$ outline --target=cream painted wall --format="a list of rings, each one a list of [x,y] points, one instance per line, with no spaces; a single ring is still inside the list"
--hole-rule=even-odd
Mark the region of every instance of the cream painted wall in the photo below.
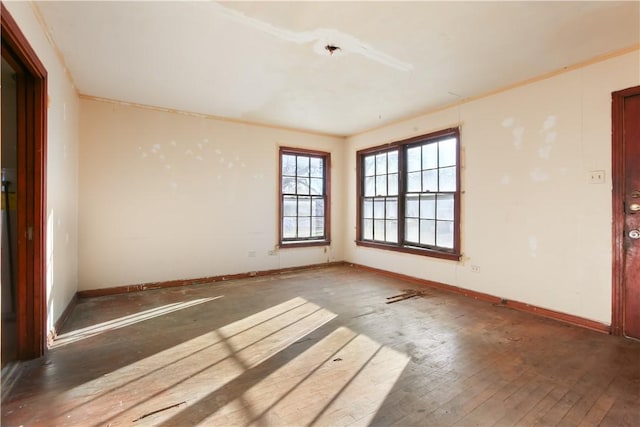
[[[78,205],[78,99],[75,89],[71,83],[38,21],[30,2],[4,2],[7,8],[45,67],[48,73],[48,91],[49,101],[47,123],[47,256],[46,265],[47,302],[47,330],[51,329],[65,309],[77,290],[78,247],[77,242]]]
[[[449,109],[348,138],[346,165],[355,165],[356,150],[460,125],[463,155],[462,186],[462,262],[456,262],[360,247],[354,245],[356,196],[354,185],[347,191],[347,229],[345,259],[353,262],[478,291],[512,300],[520,301],[610,324],[611,307],[611,92],[640,84],[640,53],[631,53]],[[588,175],[591,170],[605,170],[605,184],[589,184]],[[346,182],[355,182],[355,169],[347,166]],[[478,273],[471,272],[471,265],[481,267]]]
[[[80,152],[80,254],[79,273],[81,290],[177,279],[186,279],[273,269],[343,260],[343,202],[344,139],[327,137],[236,123],[86,99],[81,99],[80,118],[81,147]],[[329,247],[295,248],[277,250],[275,255],[267,255],[277,244],[278,168],[278,149],[280,145],[331,151],[332,206],[331,211],[333,245]]]

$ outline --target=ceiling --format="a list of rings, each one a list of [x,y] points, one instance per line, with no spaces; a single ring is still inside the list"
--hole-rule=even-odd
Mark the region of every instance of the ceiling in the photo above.
[[[220,2],[101,2],[87,1],[65,2],[45,1],[36,4],[81,94],[109,99],[337,135],[350,135],[506,86],[640,43],[640,2],[540,2]],[[326,45],[340,47],[330,54]]]

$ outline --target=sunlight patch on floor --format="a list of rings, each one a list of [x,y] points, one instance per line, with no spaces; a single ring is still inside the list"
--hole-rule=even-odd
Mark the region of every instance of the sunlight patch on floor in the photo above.
[[[221,408],[202,420],[202,425],[352,425],[367,425],[372,419],[408,363],[409,357],[390,348],[382,346],[364,335],[359,335],[347,328],[340,327],[322,340]]]
[[[299,297],[288,301],[187,341],[171,347],[74,388],[65,393],[88,396],[82,405],[66,410],[70,422],[79,421],[83,406],[98,399],[105,413],[91,415],[97,426],[112,423],[129,423],[143,415],[162,407],[186,400],[195,401],[226,384],[334,318],[337,315]],[[147,389],[158,390],[161,385],[161,391],[149,395]],[[163,340],[160,333],[158,339]]]
[[[100,334],[106,332],[118,329],[174,312],[199,305],[217,299],[224,297],[222,296],[202,298],[184,302],[169,304],[111,320],[61,334],[58,334],[50,348],[60,347],[86,339]]]

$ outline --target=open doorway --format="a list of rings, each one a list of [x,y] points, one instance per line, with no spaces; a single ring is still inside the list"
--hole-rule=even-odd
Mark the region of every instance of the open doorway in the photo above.
[[[17,75],[16,70],[2,57],[1,68],[1,84],[0,88],[1,102],[1,183],[2,187],[1,204],[2,208],[1,225],[1,297],[2,330],[1,355],[2,369],[17,359],[17,350],[18,346],[16,316],[16,274],[15,255],[17,251],[17,153],[17,87],[16,83]]]
[[[2,126],[3,215],[3,234],[2,257],[4,262],[6,250],[7,264],[13,264],[13,279],[10,268],[6,273],[2,264],[2,311],[3,317],[2,332],[2,366],[5,367],[5,339],[13,345],[13,349],[7,349],[7,357],[18,361],[43,356],[46,346],[45,234],[46,195],[46,144],[47,72],[3,3],[0,3],[2,74]],[[5,136],[5,127],[14,127],[14,135]],[[15,154],[15,161],[3,158],[13,150]],[[15,240],[15,251],[9,251],[11,240]],[[11,319],[15,320],[13,338]],[[5,313],[7,320],[7,328],[5,332]],[[16,84],[13,91],[11,81]],[[5,248],[5,236],[8,242]],[[5,295],[10,299],[6,302]]]

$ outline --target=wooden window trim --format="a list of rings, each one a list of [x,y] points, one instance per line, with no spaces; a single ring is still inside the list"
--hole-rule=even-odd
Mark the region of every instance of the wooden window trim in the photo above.
[[[323,151],[301,148],[280,146],[278,156],[278,220],[278,248],[283,249],[322,246],[327,246],[331,244],[331,157],[331,153]],[[305,155],[318,156],[324,159],[325,217],[325,238],[316,240],[286,241],[283,240],[283,208],[282,185],[282,154]]]
[[[461,257],[461,192],[460,137],[459,127],[445,129],[431,133],[360,150],[356,154],[356,237],[355,242],[357,246],[379,249],[424,256],[441,259],[459,261]],[[405,147],[440,138],[449,135],[457,137],[456,166],[456,175],[457,189],[454,194],[454,248],[450,251],[404,245],[404,201],[400,201],[406,196],[406,172],[404,154]],[[377,242],[362,240],[362,208],[361,203],[363,187],[363,175],[362,164],[364,156],[388,151],[394,149],[399,149],[398,163],[399,171],[398,217],[399,225],[398,236],[399,244]]]

